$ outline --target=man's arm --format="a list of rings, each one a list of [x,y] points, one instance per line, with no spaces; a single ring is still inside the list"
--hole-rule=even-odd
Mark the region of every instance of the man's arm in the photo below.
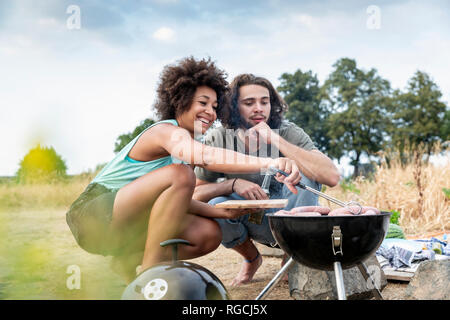
[[[247,180],[238,178],[239,179],[232,179],[226,180],[222,182],[216,183],[210,183],[203,180],[197,179],[196,186],[194,193],[193,198],[200,201],[207,202],[213,198],[220,196],[232,194],[230,193],[235,192],[240,196],[248,200],[264,200],[269,199],[268,197],[258,184],[252,182]]]
[[[278,148],[283,155],[290,159],[293,159],[297,164],[300,169],[308,178],[331,187],[335,186],[338,184],[340,177],[338,170],[330,159],[320,151],[316,150],[308,151],[290,143],[281,137],[278,140],[279,143]]]
[[[204,180],[196,179],[196,185],[195,190],[193,195],[193,199],[204,202],[207,202],[213,198],[224,195],[228,195],[232,193],[232,184],[234,179],[229,180],[225,180],[221,182],[217,183],[215,182],[211,183]]]
[[[276,146],[284,156],[295,161],[301,172],[310,179],[326,185],[332,187],[338,184],[340,177],[339,173],[336,167],[333,163],[331,159],[318,150],[311,150],[309,151],[291,143],[273,131],[265,122],[262,122],[250,129],[252,131],[256,134],[268,144],[270,143]]]

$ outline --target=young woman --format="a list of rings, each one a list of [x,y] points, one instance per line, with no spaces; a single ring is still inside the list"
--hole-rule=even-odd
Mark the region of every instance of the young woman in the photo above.
[[[194,135],[205,133],[217,118],[223,119],[227,116],[225,103],[227,83],[223,71],[219,70],[211,60],[196,60],[191,57],[165,67],[161,75],[155,107],[162,120],[146,129],[119,152],[94,179],[67,212],[67,222],[78,244],[86,251],[107,256],[111,255],[128,282],[133,280],[136,275],[136,266],[140,263],[142,271],[162,261],[170,260],[170,249],[160,247],[160,242],[172,238],[181,238],[189,241],[193,246],[179,246],[179,259],[192,259],[206,254],[218,248],[222,238],[220,228],[213,218],[235,218],[248,213],[248,210],[217,209],[210,205],[192,199],[196,179],[193,170],[195,165],[217,172],[234,173],[257,172],[272,165],[292,174],[288,177],[277,176],[278,181],[293,185],[301,179],[296,163],[286,158],[258,158],[235,153],[229,150],[207,146],[195,140]]]

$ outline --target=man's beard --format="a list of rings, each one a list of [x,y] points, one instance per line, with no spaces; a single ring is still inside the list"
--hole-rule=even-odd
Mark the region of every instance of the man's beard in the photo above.
[[[245,118],[240,117],[240,127],[245,130],[247,130],[253,127],[254,125],[251,124],[244,119]]]
[[[248,122],[243,118],[242,117],[241,115],[240,117],[240,127],[245,130],[247,130],[251,128],[257,124],[254,125]],[[265,117],[266,122],[267,124],[267,120]]]

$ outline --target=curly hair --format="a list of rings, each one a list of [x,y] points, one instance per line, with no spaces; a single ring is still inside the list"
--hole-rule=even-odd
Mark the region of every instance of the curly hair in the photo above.
[[[270,81],[265,78],[256,76],[252,74],[240,74],[234,78],[230,85],[229,96],[228,100],[230,104],[229,107],[229,113],[228,120],[224,125],[226,128],[237,129],[243,126],[244,122],[239,111],[239,88],[246,85],[258,85],[269,89],[271,109],[267,123],[271,129],[277,129],[280,127],[284,112],[286,112],[288,108],[287,104],[274,88]]]
[[[189,110],[197,87],[201,86],[205,86],[209,87],[215,91],[217,95],[218,106],[216,111],[218,120],[226,121],[228,113],[227,104],[227,99],[228,83],[225,79],[227,75],[224,71],[217,68],[210,58],[200,60],[196,60],[191,56],[180,60],[175,64],[165,66],[160,76],[160,81],[157,90],[157,98],[154,106],[160,119],[161,120],[174,119],[181,114]]]

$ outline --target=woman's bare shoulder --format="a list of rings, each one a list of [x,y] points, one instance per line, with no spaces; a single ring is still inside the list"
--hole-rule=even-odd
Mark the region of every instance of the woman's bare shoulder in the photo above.
[[[153,160],[154,158],[158,158],[162,156],[167,156],[168,152],[169,153],[171,142],[178,135],[180,135],[180,131],[182,132],[186,130],[179,127],[170,123],[161,123],[147,129],[145,132],[144,131],[130,152],[130,156],[135,159],[146,161]]]
[[[162,123],[157,125],[156,125],[149,129],[143,134],[147,136],[147,137],[158,138],[160,138],[166,140],[168,139],[171,140],[171,136],[176,135],[185,134],[189,134],[187,130],[183,128],[170,123]]]

